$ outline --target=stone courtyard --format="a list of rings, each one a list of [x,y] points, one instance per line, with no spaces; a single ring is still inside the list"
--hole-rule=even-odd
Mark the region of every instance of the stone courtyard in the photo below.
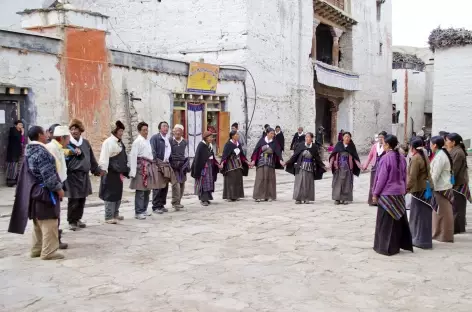
[[[435,243],[433,250],[415,249],[415,253],[404,252],[392,257],[379,256],[372,250],[376,210],[365,203],[368,190],[369,174],[363,174],[355,180],[354,204],[336,207],[331,200],[331,177],[316,182],[316,203],[307,205],[296,205],[292,199],[293,177],[283,172],[278,172],[278,201],[270,203],[256,203],[251,200],[253,176],[246,178],[246,199],[232,204],[221,200],[221,175],[219,179],[215,202],[207,208],[202,208],[194,196],[185,196],[186,211],[150,217],[142,222],[133,218],[132,194],[126,194],[128,201],[121,209],[125,219],[120,225],[104,225],[103,220],[103,206],[93,205],[87,208],[84,218],[89,227],[77,232],[65,232],[64,239],[71,247],[64,252],[66,260],[48,262],[29,258],[31,225],[24,236],[6,233],[9,217],[5,214],[0,220],[0,311],[76,311],[99,312],[139,311],[186,312],[279,311],[283,312],[344,311],[472,311],[472,293],[470,283],[472,276],[472,227],[468,227],[469,233],[456,236],[455,244]]]

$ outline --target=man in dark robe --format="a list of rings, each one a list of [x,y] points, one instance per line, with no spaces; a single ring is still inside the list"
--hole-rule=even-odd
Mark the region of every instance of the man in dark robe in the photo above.
[[[92,189],[89,172],[97,176],[103,175],[104,171],[100,170],[89,141],[83,138],[82,134],[85,130],[83,123],[80,120],[74,119],[69,123],[69,128],[71,135],[70,142],[67,148],[73,152],[72,156],[66,158],[67,170],[67,179],[65,182],[66,190],[65,195],[68,199],[68,221],[70,230],[74,231],[80,228],[85,228],[86,224],[81,220],[84,212],[86,197],[92,194]]]
[[[291,143],[290,150],[294,150],[295,151],[298,144],[306,142],[305,141],[305,133],[302,131],[304,130],[303,127],[299,127],[298,130],[298,132],[294,135]]]
[[[125,127],[121,121],[117,121],[113,127],[110,137],[103,142],[99,161],[100,169],[106,172],[101,178],[99,194],[100,199],[104,200],[105,204],[105,222],[109,224],[115,224],[124,219],[119,213],[123,192],[123,182],[125,177],[129,177],[128,159],[125,147],[122,142],[122,138],[125,128]]]
[[[64,196],[63,186],[58,175],[56,167],[56,161],[53,155],[49,152],[45,146],[47,139],[43,129],[38,126],[34,126],[29,129],[28,134],[31,143],[25,148],[25,159],[20,173],[21,177],[18,184],[12,214],[8,231],[12,233],[20,234],[24,234],[28,218],[32,220],[34,225],[33,236],[33,245],[31,251],[31,257],[35,258],[39,257],[44,260],[49,260],[64,259],[63,255],[57,252],[59,248],[59,243],[58,220],[60,216],[60,202]]]

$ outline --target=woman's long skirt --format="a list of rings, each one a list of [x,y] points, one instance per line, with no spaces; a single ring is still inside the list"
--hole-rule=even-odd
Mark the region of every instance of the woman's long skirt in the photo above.
[[[224,178],[223,195],[223,199],[236,200],[244,197],[243,174],[242,169],[238,169],[227,172]]]
[[[454,218],[454,234],[457,234],[466,232],[466,212],[467,200],[465,196],[458,192],[454,191],[454,202],[453,206]]]
[[[256,173],[255,184],[254,182],[253,198],[257,200],[270,200],[268,199],[276,200],[276,176],[275,169],[267,166],[257,167]]]
[[[313,172],[311,172],[304,170],[300,170],[295,176],[293,199],[297,201],[315,201],[315,193],[314,176]]]
[[[435,199],[438,204],[439,208],[437,213],[435,212],[432,213],[432,239],[442,242],[454,242],[454,223],[453,210],[452,205],[449,200],[438,192],[434,192]]]
[[[376,171],[375,169],[372,169],[370,175],[370,183],[369,187],[368,204],[371,205],[377,205],[373,202],[372,198],[373,196],[372,192],[372,188],[374,183]]]
[[[399,220],[395,220],[391,215],[382,208],[378,206],[377,214],[375,235],[373,248],[377,253],[388,256],[394,255],[399,253],[401,249],[413,252],[412,239],[406,213]]]
[[[212,193],[213,193],[215,188],[213,187],[215,186],[213,178],[212,166],[210,164],[206,169],[206,170],[205,174],[201,177],[197,179],[195,179],[195,184],[194,188],[195,190],[195,194],[198,195],[200,201],[204,202],[208,202],[213,199]]]
[[[412,237],[412,241],[414,246],[419,248],[426,249],[432,249],[432,215],[433,211],[431,207],[420,200],[418,200],[416,195],[411,196],[410,213],[410,217],[409,224]]]
[[[332,188],[332,199],[336,201],[346,201],[353,202],[353,173],[348,169],[342,168],[335,171],[333,177]]]

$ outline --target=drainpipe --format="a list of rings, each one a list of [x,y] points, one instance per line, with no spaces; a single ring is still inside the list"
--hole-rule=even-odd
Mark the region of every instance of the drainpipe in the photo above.
[[[303,19],[302,0],[298,0],[298,7],[299,23],[298,32],[299,30],[298,46],[299,56],[298,54],[297,79],[297,97],[298,119],[298,123],[297,128],[301,123],[301,119],[300,121],[301,113],[301,68],[303,53],[302,44],[303,38],[302,34],[303,24]]]
[[[408,90],[408,71],[409,70],[405,69],[405,74],[404,81],[405,81],[404,86],[405,90],[404,93],[404,140],[406,144],[408,141],[407,133],[408,133],[408,102],[409,97]]]

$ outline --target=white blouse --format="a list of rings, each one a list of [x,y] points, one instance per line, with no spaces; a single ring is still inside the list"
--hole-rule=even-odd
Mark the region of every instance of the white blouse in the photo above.
[[[129,157],[130,174],[128,175],[131,177],[135,177],[137,169],[137,158],[144,158],[153,161],[153,155],[151,146],[150,141],[144,138],[143,136],[139,135],[135,140],[132,145],[131,151]]]
[[[105,140],[102,144],[102,146],[99,161],[99,167],[103,170],[107,172],[108,171],[109,163],[109,159],[112,157],[116,156],[121,153],[123,145],[122,144],[114,135],[111,135],[110,137]]]

